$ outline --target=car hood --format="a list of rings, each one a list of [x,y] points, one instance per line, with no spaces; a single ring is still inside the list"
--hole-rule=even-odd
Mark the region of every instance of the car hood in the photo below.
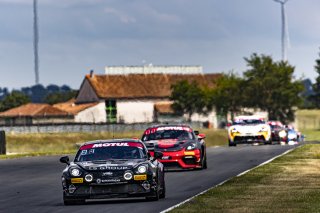
[[[91,162],[91,161],[81,162],[77,162],[73,163],[75,164],[86,170],[92,171],[103,170],[124,170],[131,169],[142,163],[146,161],[147,160],[141,159],[133,159],[135,160],[129,159],[131,160],[116,160],[96,161]]]
[[[169,139],[163,139],[159,140],[155,140],[145,141],[145,143],[147,147],[149,150],[154,149],[158,151],[177,151],[182,149],[187,146],[186,145],[190,143],[195,142],[194,140],[187,140]]]

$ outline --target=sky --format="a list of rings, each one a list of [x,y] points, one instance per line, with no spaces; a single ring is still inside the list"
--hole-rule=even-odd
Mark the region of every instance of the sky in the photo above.
[[[78,90],[84,77],[92,68],[96,74],[103,74],[105,66],[133,65],[140,66],[145,64],[162,65],[202,65],[204,72],[220,73],[233,71],[240,74],[249,69],[244,59],[250,57],[253,53],[269,55],[276,61],[281,60],[281,15],[280,4],[270,0],[113,0],[38,0],[39,32],[39,63],[40,83],[46,86],[50,84],[62,85],[66,84]],[[16,88],[35,85],[33,43],[33,0],[0,0],[0,87]],[[286,4],[286,8],[290,45],[287,54],[289,63],[295,67],[295,78],[310,78],[313,82],[317,74],[314,69],[315,61],[319,57],[320,37],[320,0],[289,0]]]

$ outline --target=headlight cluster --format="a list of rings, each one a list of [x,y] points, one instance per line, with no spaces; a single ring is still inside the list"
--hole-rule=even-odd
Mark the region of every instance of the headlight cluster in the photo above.
[[[283,138],[286,137],[287,134],[286,131],[283,130],[279,132],[279,137]]]
[[[93,180],[93,175],[91,174],[87,174],[85,177],[86,182],[92,182]]]
[[[75,177],[77,177],[81,175],[81,171],[77,168],[72,168],[69,170],[71,175]]]
[[[144,165],[141,165],[139,166],[137,171],[139,172],[137,173],[146,173],[147,169],[148,168]]]
[[[234,127],[231,131],[231,133],[235,133],[240,132],[235,128]]]
[[[123,174],[125,175],[123,176],[125,180],[129,180],[132,179],[133,175],[131,171],[127,171]]]
[[[196,144],[193,143],[189,144],[186,148],[186,150],[191,151],[189,150],[194,150],[196,148]]]

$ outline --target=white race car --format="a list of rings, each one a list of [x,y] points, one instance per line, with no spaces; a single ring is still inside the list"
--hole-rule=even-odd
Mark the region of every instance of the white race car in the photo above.
[[[243,144],[250,143],[248,144],[259,143],[270,144],[272,143],[271,136],[271,129],[269,125],[264,121],[264,119],[257,116],[239,116],[234,119],[233,123],[228,129],[228,138],[229,146],[235,146],[238,144]]]

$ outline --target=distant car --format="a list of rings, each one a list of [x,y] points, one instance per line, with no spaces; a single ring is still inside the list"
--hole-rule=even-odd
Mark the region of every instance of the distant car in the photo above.
[[[272,142],[276,142],[279,143],[284,140],[282,139],[287,136],[286,135],[286,134],[284,125],[279,121],[268,121],[267,123],[270,125],[271,129],[271,136]]]
[[[68,164],[63,171],[62,176],[63,199],[65,205],[79,204],[84,203],[86,199],[114,198],[133,197],[146,197],[147,200],[157,200],[165,197],[165,182],[163,165],[157,159],[162,157],[162,153],[158,152],[154,153],[154,157],[151,157],[143,142],[139,140],[125,139],[119,139],[115,140],[101,140],[88,142],[81,146],[77,153],[73,162],[69,162],[69,156],[60,157],[60,162]]]
[[[271,138],[271,127],[261,118],[257,116],[239,116],[234,119],[234,120],[231,126],[229,126],[228,131],[228,140],[229,146],[235,146],[238,144],[248,144],[259,143],[270,144],[272,143]]]
[[[155,151],[159,151],[163,153],[163,157],[159,161],[164,164],[164,167],[169,170],[170,169],[206,169],[207,167],[206,145],[204,139],[205,139],[205,135],[193,130],[190,126],[184,125],[162,125],[151,127],[145,130],[143,135],[142,140],[146,145],[152,156]]]
[[[299,142],[303,140],[300,132],[295,129],[294,128],[294,127],[290,125],[286,125],[285,128],[286,136],[281,140],[284,142],[290,145],[298,144]]]

